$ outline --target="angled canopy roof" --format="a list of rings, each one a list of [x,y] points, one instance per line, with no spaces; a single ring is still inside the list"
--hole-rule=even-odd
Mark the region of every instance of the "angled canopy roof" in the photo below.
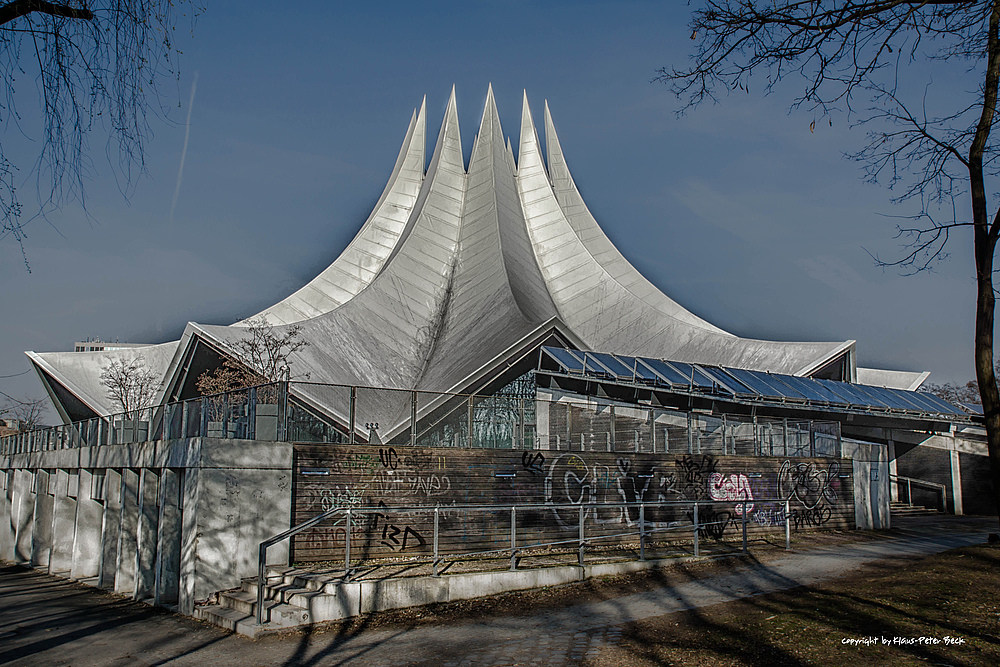
[[[453,392],[475,390],[546,340],[583,349],[804,376],[837,367],[843,379],[854,380],[854,342],[776,342],[741,338],[716,327],[683,308],[646,280],[615,248],[586,207],[570,173],[547,106],[544,111],[546,162],[526,95],[523,104],[517,161],[503,132],[490,87],[468,169],[464,164],[454,88],[425,173],[426,104],[413,114],[391,177],[376,207],[348,247],[326,270],[291,296],[259,313],[281,334],[297,326],[310,344],[291,357],[293,375],[309,375],[311,382]],[[246,321],[228,327],[190,323],[164,370],[163,400],[179,396],[189,379],[193,348],[202,343],[223,354],[233,354],[233,344],[247,334]],[[96,367],[83,372],[73,353],[43,355],[47,370],[54,379],[79,387],[78,397],[96,412],[108,412],[100,392],[77,376],[100,373]]]

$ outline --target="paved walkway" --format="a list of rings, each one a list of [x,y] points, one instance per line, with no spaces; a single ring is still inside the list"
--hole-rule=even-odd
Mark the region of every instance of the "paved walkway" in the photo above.
[[[215,667],[265,665],[398,665],[418,663],[453,665],[572,665],[595,656],[603,645],[617,643],[623,623],[837,578],[863,565],[880,560],[927,555],[958,547],[985,542],[987,532],[995,530],[996,520],[937,518],[930,520],[907,519],[893,538],[792,553],[766,563],[745,563],[728,572],[646,592],[516,617],[464,621],[434,626],[353,631],[348,634],[321,632],[248,640],[183,617],[113,597],[67,581],[13,567],[0,569],[0,665],[211,665]]]

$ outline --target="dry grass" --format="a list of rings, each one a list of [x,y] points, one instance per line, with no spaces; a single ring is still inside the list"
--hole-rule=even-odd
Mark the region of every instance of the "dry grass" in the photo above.
[[[805,587],[661,617],[627,625],[619,645],[605,648],[595,664],[643,667],[667,665],[725,666],[848,665],[980,665],[994,667],[1000,663],[1000,548],[985,545],[960,549],[917,560],[870,565],[849,576],[822,585]],[[844,640],[874,640],[874,644],[849,644]],[[896,638],[918,643],[896,644]]]

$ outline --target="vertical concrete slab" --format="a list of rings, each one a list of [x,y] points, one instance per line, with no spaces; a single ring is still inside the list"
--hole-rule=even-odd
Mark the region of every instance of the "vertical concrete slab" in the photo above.
[[[536,448],[548,450],[553,448],[550,443],[550,414],[549,416],[550,404],[548,399],[540,397],[535,402],[536,426],[535,432],[536,434]]]
[[[870,530],[874,528],[873,516],[871,502],[871,495],[872,491],[871,476],[872,464],[868,461],[853,459],[855,514],[856,528],[860,530]]]
[[[32,553],[35,498],[36,472],[29,470],[15,470],[14,508],[15,534],[15,546],[13,560],[18,563],[27,564],[31,563]]]
[[[892,435],[892,430],[889,429],[887,452],[889,466],[889,474],[894,477],[898,475],[895,444]],[[894,482],[890,484],[891,501],[898,501],[898,485]]]
[[[99,576],[102,552],[101,547],[104,509],[103,500],[103,488],[106,475],[104,471],[93,471],[80,469],[79,474],[79,484],[76,507],[76,522],[72,561],[71,577],[75,579],[90,579]]]
[[[50,488],[54,491],[57,477],[55,471],[45,470],[37,471],[34,499],[34,512],[30,564],[34,567],[48,570],[50,561],[53,515],[53,498]]]
[[[288,529],[290,523],[291,507],[290,479],[288,470],[201,468],[200,473],[197,549],[194,591],[196,599],[203,599],[216,591],[238,586],[242,578],[255,575],[257,569],[259,542]],[[269,549],[268,560],[272,563],[288,562],[288,542],[284,541]]]
[[[183,469],[163,469],[161,473],[158,528],[158,540],[156,549],[155,604],[176,605],[179,600],[179,588],[182,522],[181,511],[181,485],[183,481]]]
[[[122,475],[120,470],[106,469],[104,487],[104,507],[102,527],[101,550],[101,559],[98,586],[113,589],[115,585],[115,579],[117,571],[118,553],[122,515]]]
[[[186,469],[180,482],[182,495],[181,530],[181,541],[179,571],[179,588],[178,611],[183,614],[192,615],[196,601],[202,599],[197,597],[197,549],[199,541],[198,524],[198,514],[200,495],[200,469],[196,467]]]
[[[950,450],[951,478],[951,486],[953,494],[953,511],[955,515],[964,515],[962,482],[959,452],[955,449]]]
[[[0,470],[0,560],[13,561],[14,557],[16,536],[16,518],[14,510],[14,501],[15,470]]]
[[[137,559],[137,534],[139,510],[139,475],[136,469],[127,468],[122,470],[121,485],[121,512],[120,529],[115,582],[114,587],[115,592],[122,594],[134,594],[135,586]]]
[[[155,572],[157,553],[159,506],[159,475],[157,469],[143,468],[140,473],[139,503],[137,537],[137,558],[136,583],[134,595],[136,599],[146,599],[155,597]]]
[[[53,498],[52,546],[48,572],[62,576],[70,576],[73,565],[73,548],[75,536],[77,499],[79,488],[79,470],[59,469],[56,473],[56,481]]]

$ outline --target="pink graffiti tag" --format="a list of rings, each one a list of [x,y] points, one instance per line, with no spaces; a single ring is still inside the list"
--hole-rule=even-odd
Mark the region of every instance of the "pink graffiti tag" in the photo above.
[[[745,474],[740,473],[727,475],[715,472],[710,475],[709,482],[709,492],[712,499],[722,501],[732,501],[753,500],[753,496],[748,479]],[[734,512],[738,515],[742,515],[743,505],[737,505]],[[745,508],[748,513],[752,511],[753,503],[747,503]]]

